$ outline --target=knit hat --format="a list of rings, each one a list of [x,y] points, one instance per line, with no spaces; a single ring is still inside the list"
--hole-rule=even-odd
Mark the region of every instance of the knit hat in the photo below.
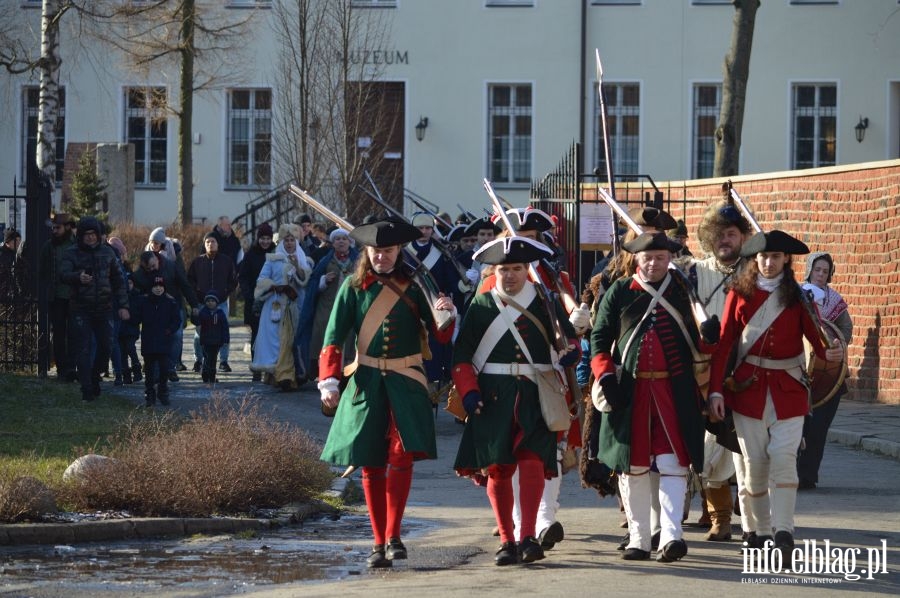
[[[4,235],[4,243],[7,243],[14,239],[21,239],[21,234],[16,230],[11,228],[5,230]]]
[[[160,276],[156,276],[153,280],[153,282],[151,288],[153,287],[160,286],[164,288],[166,287],[164,278]]]
[[[214,300],[218,305],[219,301],[219,298],[217,294],[213,291],[208,291],[204,297],[204,303],[209,300]]]
[[[257,241],[261,237],[267,236],[268,237],[273,237],[274,232],[270,224],[266,223],[262,223],[257,229],[256,234]]]
[[[127,252],[124,243],[120,238],[116,237],[109,237],[107,240],[108,244],[115,248],[118,251],[120,258],[124,258]]]
[[[329,235],[329,240],[332,244],[339,237],[349,237],[349,232],[340,228],[333,230]]]
[[[149,237],[149,241],[159,243],[165,243],[166,239],[166,234],[165,229],[161,227],[157,227],[151,232]]]

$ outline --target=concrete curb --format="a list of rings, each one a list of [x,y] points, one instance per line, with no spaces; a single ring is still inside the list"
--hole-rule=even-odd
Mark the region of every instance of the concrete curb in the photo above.
[[[900,443],[893,441],[880,438],[876,436],[864,434],[838,428],[831,428],[828,432],[828,441],[837,443],[898,460],[900,460]]]

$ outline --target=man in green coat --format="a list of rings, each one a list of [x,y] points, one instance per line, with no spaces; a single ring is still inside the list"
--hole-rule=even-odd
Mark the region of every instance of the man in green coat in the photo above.
[[[477,295],[470,304],[454,349],[452,378],[468,415],[454,467],[458,473],[485,483],[502,542],[494,561],[499,566],[539,560],[545,557],[540,541],[536,539],[536,521],[545,479],[557,475],[557,433],[550,430],[543,417],[537,381],[539,376],[556,373],[578,361],[581,352],[574,330],[559,300],[553,297],[546,305],[529,276],[528,263],[552,256],[552,251],[541,243],[521,236],[512,236],[487,243],[473,257],[481,263],[495,265],[496,285],[489,291]],[[521,527],[514,531],[513,516],[514,499],[512,476],[519,469],[519,494],[521,510]],[[551,317],[561,326],[567,345],[559,354],[551,345],[554,333]],[[514,532],[519,533],[519,544],[515,543]]]
[[[451,298],[440,295],[430,304],[425,292],[413,279],[400,258],[402,245],[420,237],[420,231],[406,222],[384,220],[355,228],[349,236],[365,247],[353,275],[345,279],[338,292],[325,333],[319,360],[319,386],[324,411],[337,410],[321,458],[336,465],[362,467],[362,481],[374,537],[374,546],[366,565],[371,568],[391,567],[394,559],[407,559],[407,551],[401,540],[401,522],[412,480],[412,467],[415,460],[437,458],[433,413],[423,366],[423,349],[428,346],[426,329],[430,329],[438,341],[448,343],[453,335],[456,311]],[[351,331],[357,336],[356,361],[344,369],[342,347]],[[341,392],[339,384],[344,374],[348,376],[345,390]],[[435,315],[444,323],[443,327],[435,324]]]
[[[620,487],[629,525],[629,541],[623,554],[625,560],[649,560],[651,547],[651,466],[660,472],[659,494],[661,535],[658,562],[671,562],[686,556],[687,546],[682,537],[681,524],[688,466],[701,473],[703,464],[703,400],[694,377],[693,364],[702,352],[709,353],[719,334],[719,323],[716,315],[702,323],[702,342],[693,316],[686,282],[669,269],[674,245],[663,233],[644,233],[622,247],[636,256],[637,270],[633,276],[619,278],[604,295],[597,312],[591,338],[592,355],[591,368],[602,389],[605,401],[599,435],[598,458],[620,473]]]

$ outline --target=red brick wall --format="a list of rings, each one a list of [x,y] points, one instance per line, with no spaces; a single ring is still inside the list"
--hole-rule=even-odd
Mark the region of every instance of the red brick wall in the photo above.
[[[848,397],[856,400],[900,404],[900,159],[840,167],[736,177],[732,178],[734,188],[753,211],[763,230],[780,229],[799,237],[814,251],[826,251],[834,257],[836,269],[832,285],[847,301],[854,325],[853,337],[848,356]],[[688,203],[676,216],[685,218],[690,233],[689,246],[695,255],[702,255],[696,239],[696,229],[707,204],[720,198],[723,178],[657,184],[660,188],[683,189],[687,200],[702,200],[696,204]],[[793,263],[800,277],[805,269],[805,258],[797,257]]]

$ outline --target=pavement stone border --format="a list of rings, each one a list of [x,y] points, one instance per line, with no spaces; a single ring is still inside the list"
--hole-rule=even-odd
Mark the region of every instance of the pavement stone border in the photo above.
[[[856,432],[840,429],[831,428],[828,432],[828,441],[833,442],[852,447],[895,459],[900,460],[900,443]]]

